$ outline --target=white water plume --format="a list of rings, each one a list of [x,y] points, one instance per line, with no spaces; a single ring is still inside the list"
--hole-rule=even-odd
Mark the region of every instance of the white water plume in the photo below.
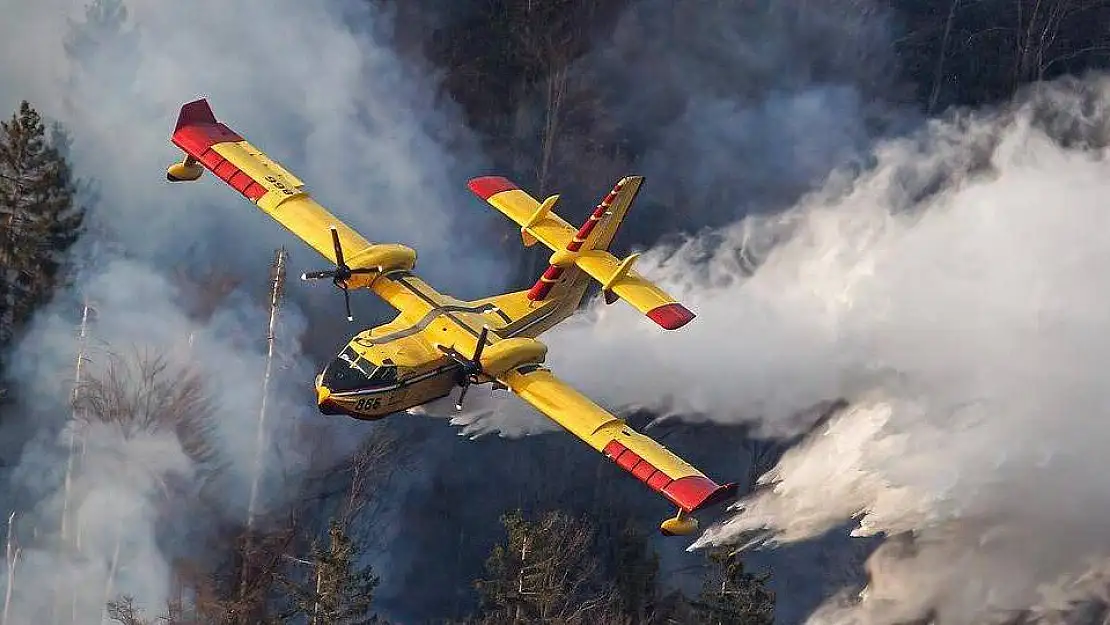
[[[781,543],[809,540],[856,519],[859,534],[893,536],[870,558],[867,601],[832,601],[811,618],[820,623],[892,623],[931,615],[942,623],[971,623],[1021,610],[1054,607],[1093,594],[1110,555],[1103,522],[1110,510],[1102,465],[1110,442],[1110,395],[1102,368],[1110,356],[1110,293],[1104,286],[1110,259],[1110,186],[1104,148],[1110,85],[1105,78],[1045,86],[1024,104],[996,114],[966,115],[932,123],[917,135],[878,146],[874,166],[861,176],[833,176],[826,188],[774,217],[754,218],[675,248],[653,250],[640,266],[700,315],[674,334],[660,331],[623,304],[595,307],[550,335],[550,364],[560,375],[610,406],[639,405],[682,417],[755,424],[767,437],[797,434],[812,426],[793,417],[816,402],[843,397],[852,405],[791,449],[728,520],[708,530],[693,546],[749,541]],[[514,433],[516,409],[500,408],[474,421],[472,428]]]

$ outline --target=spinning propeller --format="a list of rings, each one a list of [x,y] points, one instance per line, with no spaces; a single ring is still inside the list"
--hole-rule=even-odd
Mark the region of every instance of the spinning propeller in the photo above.
[[[338,233],[333,225],[330,229],[336,257],[336,268],[332,270],[307,272],[302,274],[301,280],[316,280],[326,278],[332,278],[333,283],[343,292],[346,312],[348,321],[353,321],[350,305],[349,291],[345,281],[355,274],[375,273],[376,269],[368,268],[357,268],[352,270],[345,263]]]
[[[442,351],[462,366],[463,380],[460,385],[461,390],[455,406],[457,411],[462,409],[463,402],[470,385],[481,383],[478,376],[484,373],[480,359],[487,340],[489,330],[488,326],[483,326],[478,338],[476,349],[471,359],[464,357],[455,348],[439,347]]]

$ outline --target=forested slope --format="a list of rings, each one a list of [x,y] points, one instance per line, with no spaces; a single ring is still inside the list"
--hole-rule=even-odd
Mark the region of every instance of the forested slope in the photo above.
[[[562,433],[462,440],[444,418],[397,415],[377,425],[322,419],[313,409],[309,381],[349,334],[334,294],[286,283],[286,273],[320,264],[233,194],[160,187],[163,161],[177,156],[167,141],[177,106],[210,83],[239,82],[247,72],[165,89],[140,62],[164,23],[142,2],[95,0],[50,45],[73,71],[64,86],[36,92],[34,60],[4,60],[0,91],[15,107],[0,127],[0,466],[8,545],[2,623],[326,623],[401,622],[612,624],[798,622],[840,587],[862,583],[861,563],[874,543],[832,537],[774,555],[738,553],[728,546],[690,553],[655,534],[669,508]],[[1002,106],[1042,82],[1106,67],[1110,4],[1061,0],[807,1],[523,0],[350,0],[318,9],[355,43],[337,50],[366,61],[349,75],[379,89],[353,90],[350,102],[374,102],[353,113],[290,88],[254,100],[225,89],[249,139],[292,167],[326,200],[337,200],[373,238],[402,235],[419,244],[422,270],[461,296],[532,283],[546,259],[520,246],[514,229],[464,195],[467,176],[505,174],[538,196],[561,192],[564,217],[579,222],[620,175],[642,173],[649,181],[613,252],[663,244],[791,207],[835,172],[867,170],[877,141],[913,134],[926,118]],[[653,432],[708,473],[754,485],[798,435],[758,439],[750,422],[694,418],[657,424]],[[1087,141],[1090,133],[1045,114],[1060,143]],[[345,65],[347,57],[330,57],[298,77]],[[402,85],[383,100],[375,71]],[[357,319],[369,323],[382,308],[361,301]],[[640,428],[659,415],[629,409],[629,421]],[[944,181],[907,182],[923,198]],[[734,263],[749,276],[761,259],[742,257]],[[325,125],[332,112],[361,126]],[[36,24],[33,9],[1,7]],[[812,424],[828,405],[799,420]]]

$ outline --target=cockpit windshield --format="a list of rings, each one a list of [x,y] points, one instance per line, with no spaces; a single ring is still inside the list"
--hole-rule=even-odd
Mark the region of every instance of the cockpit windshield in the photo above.
[[[396,381],[396,367],[392,365],[377,365],[358,355],[351,347],[348,347],[324,369],[321,381],[322,385],[335,392],[362,390],[389,385]]]

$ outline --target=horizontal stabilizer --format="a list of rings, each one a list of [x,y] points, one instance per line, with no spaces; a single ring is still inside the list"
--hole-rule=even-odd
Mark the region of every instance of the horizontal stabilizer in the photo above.
[[[552,251],[549,266],[528,293],[529,300],[544,301],[570,268],[577,267],[600,284],[606,304],[623,299],[658,325],[669,330],[681,328],[695,318],[695,314],[633,269],[638,253],[619,260],[607,250],[631,206],[644,179],[638,175],[622,178],[597,206],[581,227],[576,229],[553,211],[559,196],[553,195],[541,202],[501,175],[473,178],[468,184],[471,191],[519,225],[523,243],[528,246],[541,242]]]

